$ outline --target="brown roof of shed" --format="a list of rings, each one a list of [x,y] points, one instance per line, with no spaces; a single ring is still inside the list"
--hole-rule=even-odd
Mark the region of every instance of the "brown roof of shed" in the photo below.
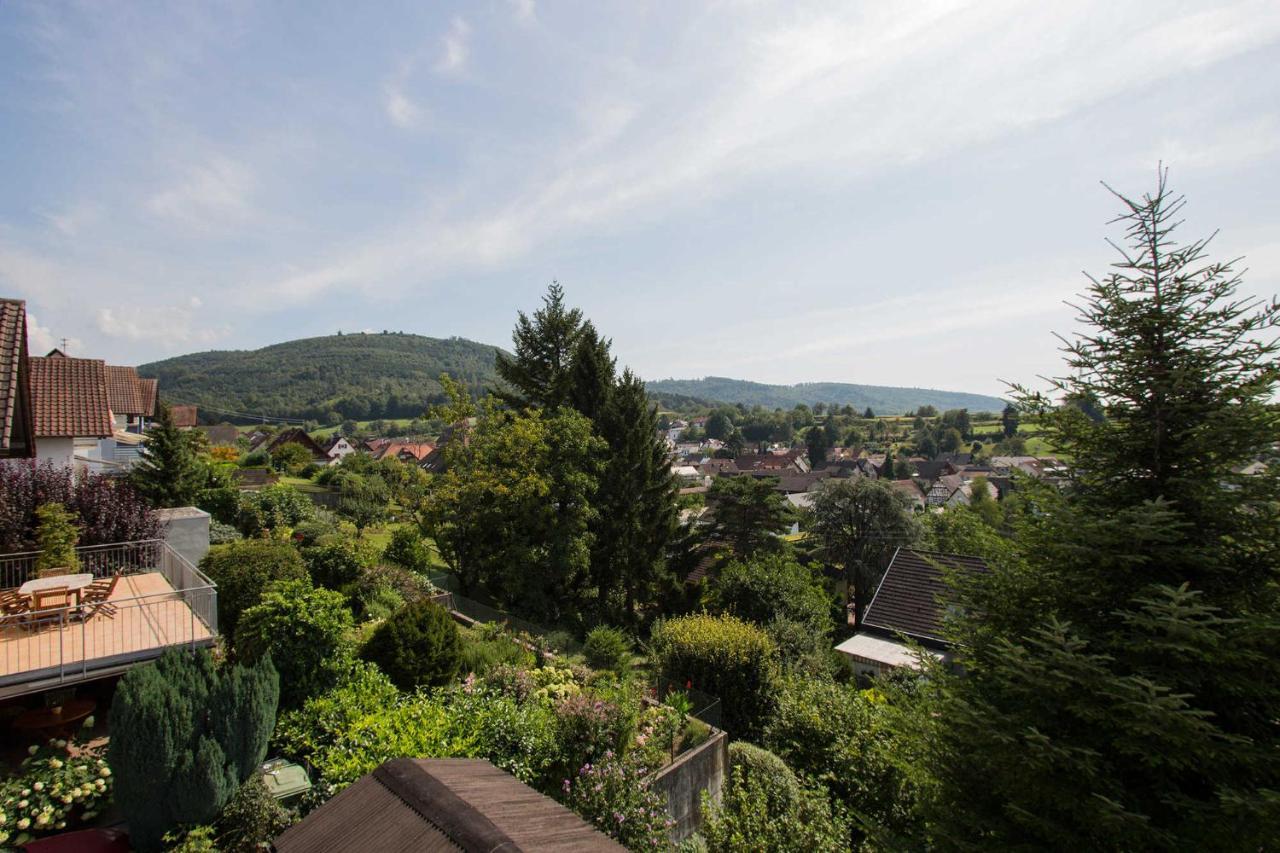
[[[626,850],[566,808],[481,759],[416,759],[402,758],[386,762],[370,774],[364,776],[279,836],[273,844],[278,853],[322,853],[353,850],[370,851],[520,851],[622,851]]]
[[[188,428],[195,427],[198,423],[198,413],[196,405],[172,405],[170,409],[175,426],[182,428]]]
[[[888,566],[863,620],[865,626],[936,643],[945,643],[942,634],[942,620],[946,601],[953,595],[943,578],[943,568],[980,572],[989,571],[986,563],[981,558],[899,548]]]
[[[8,456],[12,448],[15,455],[32,455],[30,438],[34,430],[29,381],[25,304],[23,300],[0,299],[0,455]],[[15,440],[19,446],[26,445],[21,451],[14,448]]]
[[[36,437],[106,437],[113,435],[113,428],[104,361],[55,356],[29,358]]]

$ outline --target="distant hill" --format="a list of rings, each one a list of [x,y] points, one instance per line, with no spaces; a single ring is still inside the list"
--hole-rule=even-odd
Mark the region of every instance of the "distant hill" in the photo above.
[[[491,387],[496,380],[494,365],[497,347],[459,338],[440,339],[401,333],[335,335],[297,340],[248,351],[211,351],[186,355],[138,366],[141,376],[158,378],[161,396],[169,402],[192,403],[202,408],[202,420],[237,420],[212,410],[312,419],[323,422],[336,412],[344,418],[363,419],[421,416],[427,404],[439,401],[443,393],[437,377],[445,371],[475,392]]]
[[[811,406],[818,402],[850,406],[861,411],[869,407],[877,414],[902,414],[930,404],[940,410],[966,408],[973,412],[982,411],[1000,412],[1006,403],[998,398],[983,395],[929,389],[837,383],[805,383],[793,385],[771,385],[720,377],[706,377],[693,380],[666,379],[645,382],[649,393],[659,400],[688,398],[754,406],[789,409],[801,403]]]

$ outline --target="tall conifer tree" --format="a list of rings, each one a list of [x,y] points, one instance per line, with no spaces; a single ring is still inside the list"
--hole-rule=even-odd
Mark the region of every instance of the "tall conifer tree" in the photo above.
[[[1274,547],[1280,523],[1280,471],[1239,473],[1273,444],[1280,428],[1274,397],[1280,376],[1276,335],[1280,304],[1236,296],[1240,281],[1228,264],[1207,260],[1207,239],[1178,245],[1173,236],[1184,201],[1168,192],[1162,172],[1156,192],[1134,201],[1120,196],[1127,241],[1110,276],[1092,280],[1079,308],[1086,329],[1064,346],[1071,375],[1055,382],[1056,398],[1095,400],[1098,417],[1024,393],[1022,404],[1039,408],[1047,440],[1071,458],[1070,487],[1061,495],[1046,487],[1030,496],[1038,508],[1020,533],[1026,569],[994,572],[969,588],[954,630],[966,676],[937,679],[939,702],[921,715],[931,778],[923,814],[931,846],[950,849],[1263,849],[1280,835],[1280,552]]]

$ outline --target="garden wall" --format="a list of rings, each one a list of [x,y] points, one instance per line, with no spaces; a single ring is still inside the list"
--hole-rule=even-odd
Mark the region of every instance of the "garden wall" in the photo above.
[[[701,745],[683,754],[653,777],[650,789],[666,796],[669,815],[676,822],[671,831],[672,841],[678,844],[693,835],[702,826],[701,795],[705,790],[717,803],[729,769],[728,734],[714,729],[712,735]]]
[[[198,566],[200,561],[209,552],[210,514],[193,506],[157,510],[160,521],[161,536],[173,550],[185,558],[194,566]]]

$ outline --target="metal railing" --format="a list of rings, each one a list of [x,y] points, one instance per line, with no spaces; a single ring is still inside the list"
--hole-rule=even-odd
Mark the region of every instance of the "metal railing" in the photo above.
[[[96,578],[107,577],[118,571],[124,574],[155,570],[162,559],[161,554],[166,551],[174,553],[163,540],[153,539],[75,548],[80,568],[74,571],[93,574]],[[42,551],[32,551],[0,555],[0,589],[17,587],[29,580],[37,578],[35,567]]]
[[[177,645],[208,645],[217,637],[217,589],[211,580],[161,539],[76,549],[82,571],[103,579],[118,572],[123,576],[116,589],[130,577],[153,573],[163,576],[169,588],[125,597],[112,597],[107,605],[89,603],[6,616],[0,624],[0,695],[21,692],[14,685],[47,684],[80,681],[98,671],[158,656],[165,648]],[[0,556],[0,574],[5,586],[17,586],[33,577],[37,552]]]

